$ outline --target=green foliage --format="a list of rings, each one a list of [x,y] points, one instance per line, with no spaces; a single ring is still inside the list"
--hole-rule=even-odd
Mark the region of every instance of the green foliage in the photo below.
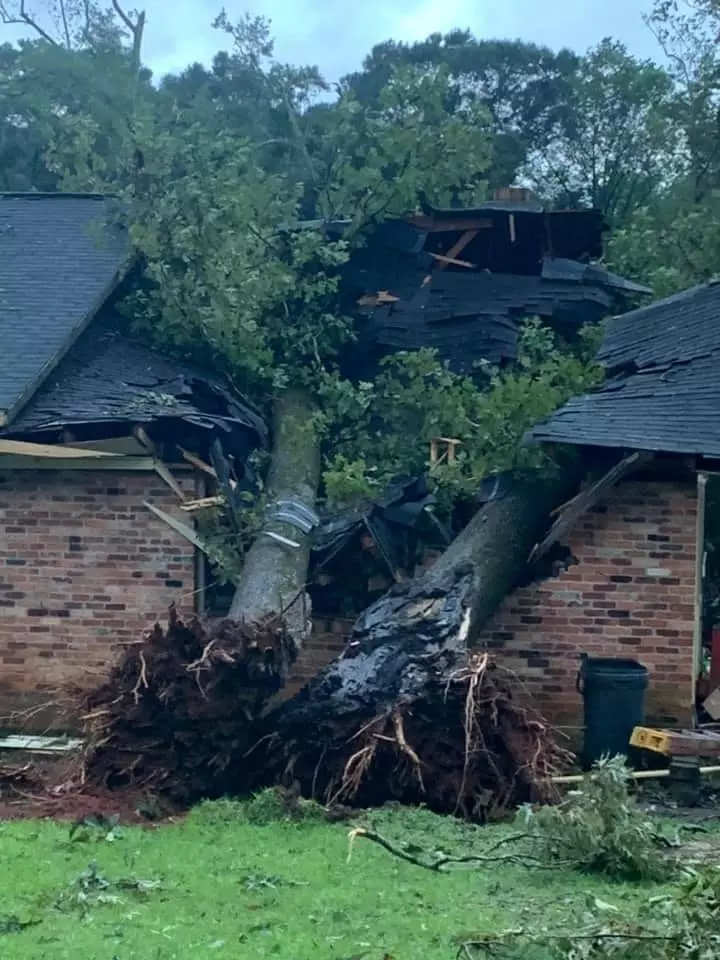
[[[636,211],[625,225],[613,234],[608,246],[608,260],[614,269],[649,285],[657,297],[666,296],[715,277],[720,271],[720,196],[711,195],[698,203],[687,196],[687,191],[679,190],[676,194]]]
[[[154,879],[141,879],[134,877],[125,877],[117,879],[111,879],[102,872],[96,860],[92,861],[56,899],[54,905],[56,910],[66,912],[78,912],[86,918],[92,908],[108,905],[121,905],[130,897],[137,899],[144,899],[162,886],[161,881]]]
[[[703,281],[717,274],[720,250],[720,141],[717,119],[720,108],[720,58],[717,41],[720,28],[720,11],[714,0],[656,0],[648,20],[666,56],[668,73],[673,83],[670,111],[675,133],[672,139],[680,164],[672,166],[663,178],[662,189],[647,203],[643,203],[611,239],[608,254],[614,269],[648,283],[656,295],[663,296]]]
[[[217,827],[239,822],[256,826],[271,826],[280,822],[291,821],[299,823],[322,823],[326,818],[323,806],[313,801],[294,797],[284,790],[277,788],[268,788],[243,801],[224,799],[212,801],[205,801],[193,808],[189,815],[190,822],[200,827]]]
[[[553,137],[528,157],[527,170],[540,194],[564,206],[588,205],[600,209],[612,223],[622,222],[637,206],[648,201],[678,168],[680,157],[675,155],[676,131],[672,114],[673,82],[666,70],[650,61],[642,61],[630,55],[621,43],[606,38],[577,62],[577,67],[569,81],[566,107],[556,125]]]
[[[381,373],[373,384],[361,384],[356,392],[354,408],[347,391],[341,394],[337,419],[340,430],[324,475],[327,496],[335,505],[353,503],[367,497],[399,475],[420,473],[427,469],[430,441],[439,436],[461,440],[455,463],[442,463],[431,470],[442,508],[447,508],[458,497],[472,494],[483,477],[506,470],[539,465],[543,454],[539,447],[521,444],[526,431],[574,395],[598,381],[599,371],[592,361],[598,328],[587,328],[574,348],[561,344],[551,330],[538,321],[527,321],[521,335],[517,365],[504,371],[486,368],[472,378],[454,373],[430,350],[396,354],[384,360]]]
[[[679,888],[672,893],[649,898],[640,919],[633,922],[618,918],[620,907],[598,898],[589,898],[585,914],[575,927],[563,922],[554,928],[547,924],[540,924],[541,929],[509,932],[502,936],[464,942],[463,947],[470,958],[492,956],[505,960],[598,960],[714,960],[720,953],[720,870],[715,866],[698,871],[687,870]]]
[[[600,761],[578,790],[572,793],[563,804],[555,807],[525,808],[518,814],[535,846],[538,859],[565,863],[587,872],[601,873],[618,880],[667,880],[672,874],[674,865],[667,855],[667,841],[658,830],[657,826],[642,813],[628,793],[629,777],[624,758],[619,756]]]
[[[0,45],[0,190],[53,190],[59,188],[83,190],[107,187],[125,178],[132,162],[131,132],[134,117],[141,114],[155,99],[149,73],[135,61],[132,35],[112,7],[78,0],[49,0],[27,26],[32,39],[21,40],[17,46]],[[27,6],[16,0],[0,1],[0,21],[12,21]]]
[[[542,149],[552,135],[556,124],[566,109],[570,81],[577,66],[578,57],[566,48],[558,51],[521,41],[477,39],[467,30],[455,30],[445,35],[436,34],[413,44],[391,41],[376,46],[365,60],[362,70],[347,77],[342,83],[352,90],[362,104],[375,103],[388,79],[396,69],[409,67],[425,70],[446,69],[452,82],[450,92],[458,109],[465,110],[472,104],[487,111],[492,137],[492,154],[488,177],[491,187],[504,187],[513,182],[530,152]]]
[[[69,839],[74,842],[100,841],[113,842],[123,836],[119,824],[120,818],[117,814],[107,817],[101,814],[95,814],[83,818],[72,825],[69,832]]]

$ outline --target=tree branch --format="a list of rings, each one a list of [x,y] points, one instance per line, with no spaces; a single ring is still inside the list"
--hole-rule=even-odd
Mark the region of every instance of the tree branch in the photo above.
[[[141,64],[142,41],[146,19],[146,14],[144,10],[137,14],[137,18],[134,22],[127,12],[120,5],[119,0],[112,0],[113,8],[119,17],[131,34],[133,39],[132,60],[133,71],[136,77],[139,72]]]
[[[20,8],[17,17],[10,14],[5,3],[0,3],[0,12],[1,22],[6,25],[22,25],[27,26],[34,30],[41,38],[55,46],[59,46],[56,40],[36,22],[32,16],[26,11],[25,0],[20,0]]]
[[[63,30],[66,46],[69,51],[72,47],[72,43],[64,0],[59,0],[61,18],[63,25]]]
[[[481,854],[471,854],[460,856],[440,854],[432,859],[423,859],[423,851],[417,847],[417,851],[397,846],[376,832],[357,827],[348,834],[349,842],[348,859],[350,859],[355,841],[359,836],[369,840],[382,847],[394,856],[412,864],[434,872],[445,872],[446,866],[454,864],[476,864],[508,862],[536,867],[548,866],[534,857],[521,854],[506,854],[494,855],[501,846],[527,838],[528,834],[514,834],[504,838]],[[553,868],[562,865],[559,863],[552,863]]]

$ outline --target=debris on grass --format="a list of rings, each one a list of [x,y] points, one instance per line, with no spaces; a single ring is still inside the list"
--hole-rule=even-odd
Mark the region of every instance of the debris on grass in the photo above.
[[[492,845],[474,849],[467,848],[456,854],[438,852],[435,844],[428,851],[415,844],[412,848],[392,842],[375,830],[360,828],[350,830],[348,856],[349,860],[359,837],[375,843],[393,856],[422,868],[438,872],[456,869],[482,869],[491,864],[517,864],[532,868],[568,868],[582,872],[603,874],[616,881],[667,881],[678,872],[678,859],[669,852],[677,847],[679,841],[666,836],[657,825],[647,818],[629,792],[629,774],[623,757],[613,757],[599,762],[580,789],[571,794],[564,803],[536,808],[525,806],[517,816],[521,831],[510,833]]]

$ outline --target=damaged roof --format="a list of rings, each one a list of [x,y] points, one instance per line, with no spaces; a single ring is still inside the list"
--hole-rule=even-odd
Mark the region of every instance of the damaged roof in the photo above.
[[[239,427],[251,431],[264,441],[267,437],[267,429],[262,418],[211,375],[168,359],[124,334],[122,320],[112,310],[106,310],[83,334],[4,434],[23,434],[48,432],[72,426],[116,422],[148,423],[159,420],[179,420],[198,427],[230,432]]]
[[[438,261],[408,229],[408,225],[390,221],[366,247],[356,252],[343,268],[343,291],[347,299],[347,309],[359,316],[359,347],[372,355],[373,347],[382,350],[414,350],[423,347],[433,348],[458,372],[468,372],[480,362],[496,364],[516,358],[521,320],[538,316],[568,333],[589,322],[597,322],[629,302],[629,298],[650,293],[649,289],[606,271],[602,266],[561,258],[541,257],[539,247],[535,261],[526,260],[535,272],[497,272],[470,265],[438,269]],[[477,253],[469,244],[459,256],[471,258]]]
[[[547,421],[533,429],[530,436],[537,441],[720,457],[720,315],[720,282],[712,281],[612,319],[608,324],[598,358],[607,371],[606,380],[597,390],[569,401]]]
[[[130,251],[123,231],[107,226],[109,200],[97,195],[39,194],[0,194],[0,402],[0,424],[8,423],[42,382],[123,277],[130,260]]]

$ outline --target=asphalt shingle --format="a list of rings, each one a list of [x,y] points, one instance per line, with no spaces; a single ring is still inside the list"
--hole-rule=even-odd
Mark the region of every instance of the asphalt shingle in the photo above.
[[[111,310],[105,310],[86,330],[5,433],[26,434],[59,430],[67,426],[117,422],[148,423],[154,420],[181,420],[204,428],[232,431],[239,427],[264,439],[268,435],[263,420],[213,376],[164,357],[139,341],[128,338],[122,321]]]
[[[710,282],[612,319],[608,324],[598,358],[607,370],[608,378],[597,390],[569,401],[547,421],[533,429],[530,436],[537,441],[720,457],[720,283]]]
[[[13,415],[32,394],[56,360],[70,346],[89,317],[100,307],[120,275],[129,255],[127,240],[120,230],[107,226],[108,200],[93,195],[43,194],[0,194],[0,420]]]

